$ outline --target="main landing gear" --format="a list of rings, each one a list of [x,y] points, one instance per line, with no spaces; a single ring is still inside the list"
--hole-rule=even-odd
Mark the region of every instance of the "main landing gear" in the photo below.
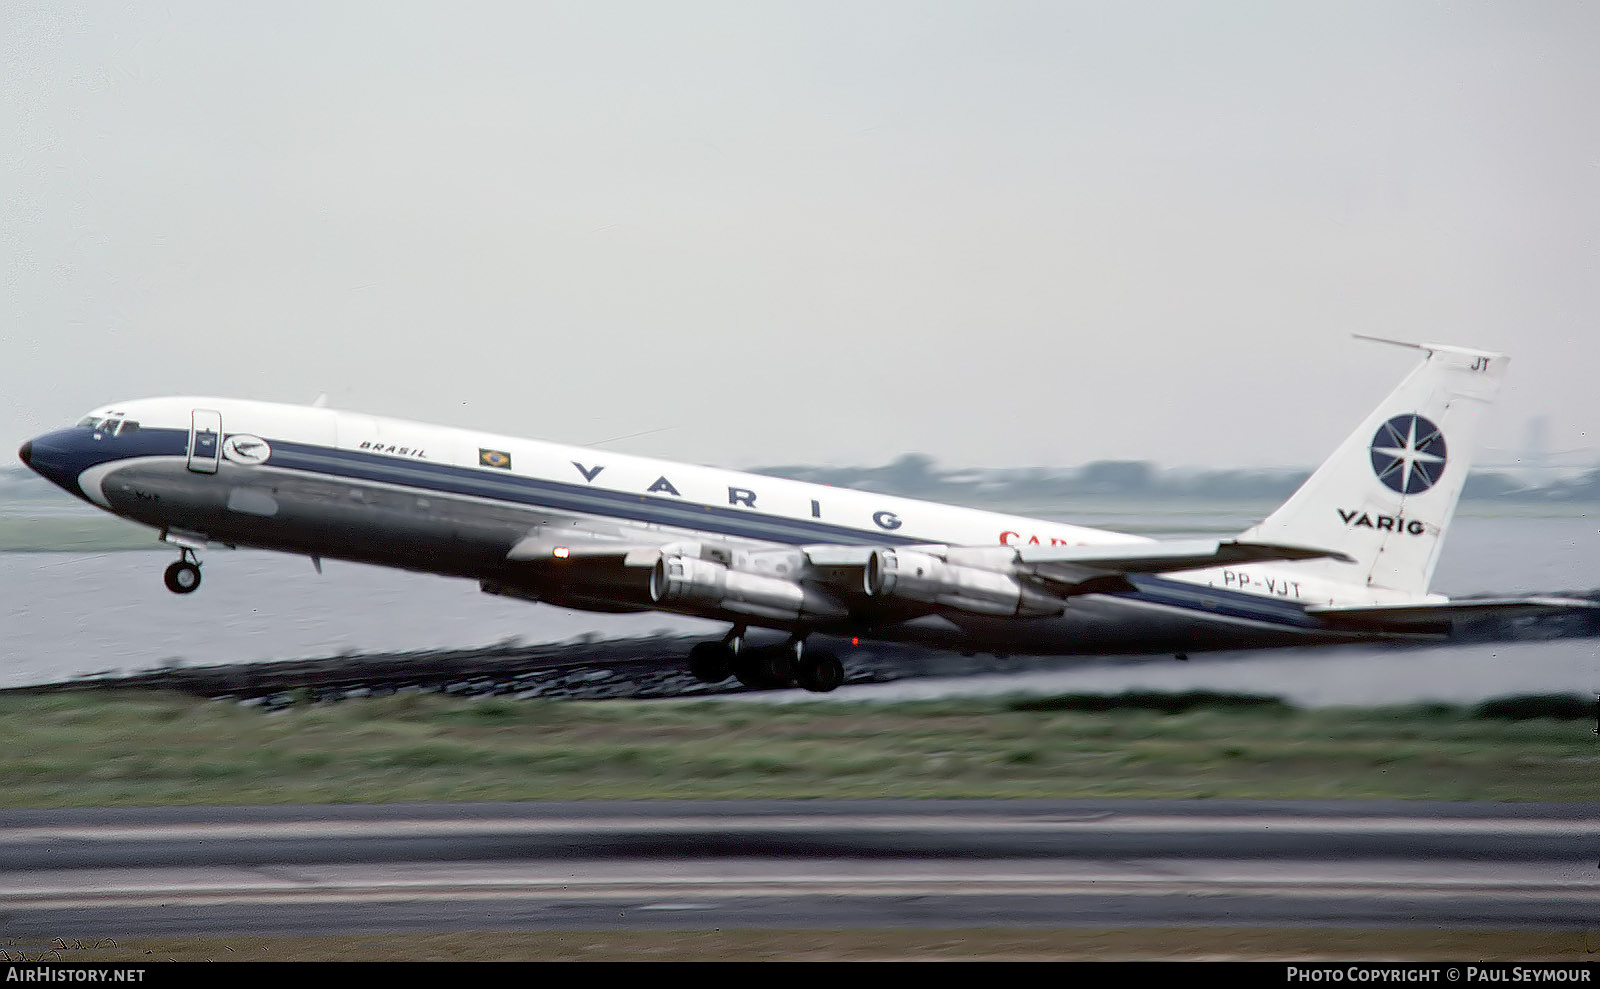
[[[187,594],[197,590],[201,582],[201,577],[199,561],[194,552],[187,548],[182,548],[180,559],[169,566],[164,573],[164,581],[167,588],[175,594]]]
[[[797,686],[812,692],[829,692],[841,685],[845,675],[841,661],[830,651],[805,648],[804,637],[797,637],[779,646],[744,646],[744,627],[735,627],[721,642],[701,642],[691,649],[689,659],[690,672],[704,683],[720,683],[731,675],[751,689],[773,689]]]

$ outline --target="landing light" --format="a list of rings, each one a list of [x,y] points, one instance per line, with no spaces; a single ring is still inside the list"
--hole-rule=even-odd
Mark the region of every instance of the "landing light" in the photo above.
[[[555,547],[552,552],[553,556],[558,559],[567,559],[571,553],[568,547]]]

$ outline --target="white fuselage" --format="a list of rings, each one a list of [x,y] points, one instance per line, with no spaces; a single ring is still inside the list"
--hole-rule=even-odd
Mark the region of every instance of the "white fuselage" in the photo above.
[[[34,468],[110,512],[157,528],[181,544],[220,543],[360,561],[480,580],[486,590],[594,610],[666,610],[796,631],[797,623],[733,615],[701,603],[659,603],[642,595],[644,574],[575,560],[561,573],[508,559],[518,545],[538,533],[579,547],[633,541],[678,545],[712,543],[745,554],[795,546],[1104,546],[1149,543],[1141,537],[1063,523],[476,431],[319,408],[210,397],[171,397],[129,401],[96,409],[77,429],[50,434],[34,442]],[[1305,605],[1386,600],[1384,592],[1332,583],[1279,563],[1242,565],[1136,578],[1137,590],[1072,598],[1060,615],[1022,619],[951,613],[806,621],[803,630],[857,634],[998,652],[1148,652],[1272,645],[1338,637],[1305,615]]]

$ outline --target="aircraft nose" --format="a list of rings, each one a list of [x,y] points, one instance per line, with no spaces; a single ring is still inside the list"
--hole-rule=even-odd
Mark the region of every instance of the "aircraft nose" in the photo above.
[[[23,443],[17,452],[21,461],[35,473],[72,493],[77,494],[76,475],[83,468],[76,463],[70,441],[74,437],[58,432],[32,438]]]

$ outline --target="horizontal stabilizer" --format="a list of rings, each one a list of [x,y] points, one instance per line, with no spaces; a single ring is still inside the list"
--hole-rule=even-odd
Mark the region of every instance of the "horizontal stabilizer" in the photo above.
[[[1348,561],[1349,557],[1339,551],[1280,543],[1252,542],[1233,540],[1176,540],[1145,543],[1090,546],[1026,546],[1018,548],[1018,561],[1025,564],[1063,564],[1114,573],[1160,573],[1208,568],[1216,566],[1273,561],[1286,561],[1325,558]]]
[[[1425,626],[1435,626],[1482,617],[1506,618],[1557,611],[1581,611],[1600,615],[1600,603],[1580,598],[1529,596],[1530,597],[1469,599],[1428,603],[1384,604],[1348,606],[1312,606],[1306,612],[1333,625],[1359,631],[1410,630]]]

